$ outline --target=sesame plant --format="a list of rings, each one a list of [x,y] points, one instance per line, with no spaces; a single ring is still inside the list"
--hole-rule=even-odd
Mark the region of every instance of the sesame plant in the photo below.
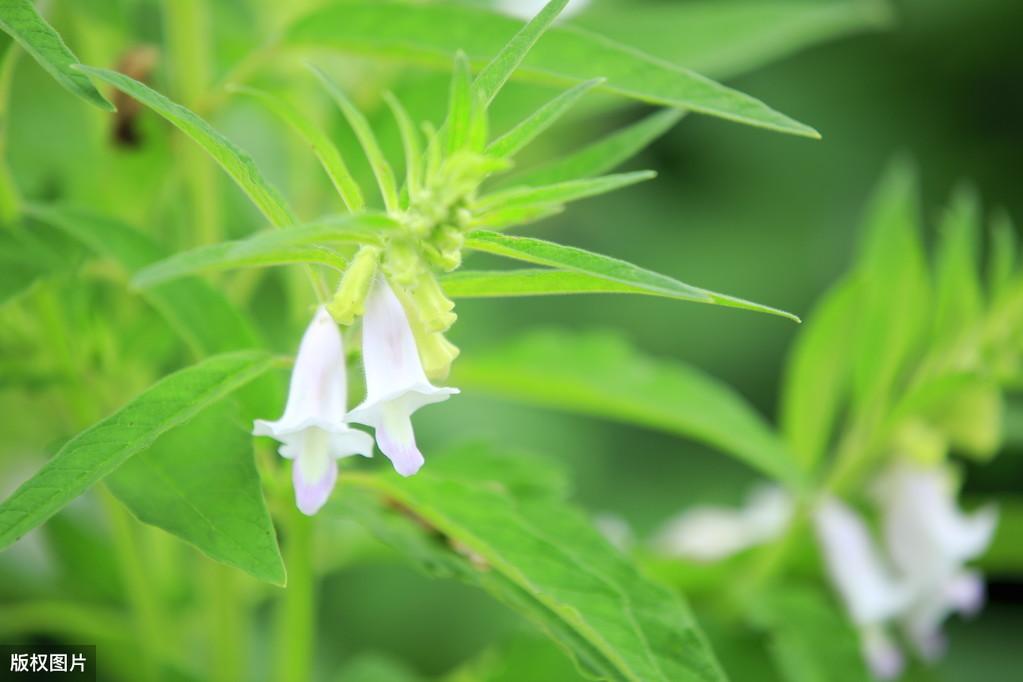
[[[50,188],[0,164],[0,308],[4,399],[27,424],[38,465],[3,475],[0,546],[16,569],[37,545],[68,559],[55,583],[46,572],[18,576],[33,588],[0,606],[0,632],[17,642],[39,636],[100,645],[101,679],[415,680],[418,676],[385,659],[331,669],[340,643],[317,626],[337,615],[320,600],[330,575],[396,554],[436,579],[456,579],[496,599],[527,626],[526,643],[497,642],[436,679],[588,679],[662,681],[746,679],[745,661],[766,652],[775,666],[761,674],[796,681],[897,676],[910,649],[926,661],[941,654],[941,623],[949,613],[977,611],[984,582],[964,564],[982,554],[995,531],[995,511],[960,512],[950,451],[986,459],[1000,447],[1001,388],[1017,375],[1023,299],[1007,218],[994,231],[984,287],[977,273],[978,208],[967,195],[955,199],[930,267],[920,243],[908,171],[895,171],[878,193],[861,257],[799,332],[784,384],[781,426],[775,430],[731,388],[685,365],[648,358],[612,337],[559,330],[528,333],[495,347],[459,349],[457,300],[560,295],[631,295],[719,307],[721,316],[757,313],[764,324],[798,323],[793,313],[682,281],[616,257],[512,230],[541,231],[571,203],[651,181],[653,170],[614,172],[690,112],[800,138],[818,133],[756,99],[671,63],[678,36],[647,31],[657,56],[558,19],[567,4],[585,20],[585,3],[552,0],[523,20],[465,4],[349,0],[271,11],[281,23],[214,77],[209,23],[224,16],[194,0],[158,4],[165,46],[134,45],[117,60],[100,45],[109,9],[83,10],[80,33],[99,36],[81,59],[30,0],[0,0],[0,136],[18,135],[7,115],[14,70],[31,61],[79,100],[101,152],[88,148],[69,182]],[[650,543],[627,542],[621,528],[595,522],[574,503],[556,450],[527,455],[496,440],[430,449],[430,414],[483,394],[640,425],[703,442],[743,463],[771,482],[745,509],[688,509]],[[731,40],[685,57],[727,74],[780,51],[770,37],[797,25],[828,33],[879,22],[874,6],[822,16],[806,7],[779,7],[769,22],[719,10],[735,27]],[[569,135],[572,116],[602,114],[637,100],[658,109],[552,160],[529,159],[538,142]],[[428,82],[427,105],[402,96],[395,60],[444,72]],[[233,141],[227,112],[254,117],[253,157]],[[546,97],[506,101],[511,80],[546,85]],[[273,145],[286,149],[281,167],[255,162]],[[159,52],[172,100],[153,73]]]

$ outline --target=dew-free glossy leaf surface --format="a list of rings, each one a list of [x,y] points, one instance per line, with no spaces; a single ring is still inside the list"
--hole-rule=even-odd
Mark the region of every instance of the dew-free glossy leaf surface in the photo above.
[[[331,513],[356,517],[386,540],[433,571],[456,576],[482,588],[524,616],[573,656],[581,667],[600,679],[643,682],[707,682],[724,680],[724,676],[687,606],[678,594],[646,578],[594,529],[583,514],[556,496],[515,493],[502,483],[499,461],[491,467],[479,468],[480,477],[450,476],[427,465],[417,476],[406,479],[391,475],[349,477],[327,510]],[[496,457],[480,450],[476,455],[489,461]],[[535,459],[534,466],[543,467],[543,461]]]
[[[113,111],[114,107],[93,85],[87,77],[75,71],[71,67],[79,62],[78,58],[72,53],[56,30],[41,17],[32,0],[0,0],[0,29],[12,36],[25,51],[30,55],[59,83],[68,90],[101,109]]]
[[[261,483],[254,464],[251,437],[241,424],[237,412],[227,400],[203,412],[189,422],[163,435],[146,450],[128,461],[109,477],[108,483],[112,491],[141,521],[161,528],[187,541],[212,558],[245,571],[258,579],[280,585],[285,583],[284,565],[278,549],[273,525],[263,499]]]
[[[620,284],[645,290],[650,294],[701,303],[721,305],[777,315],[799,321],[790,313],[752,302],[692,286],[677,280],[618,259],[580,249],[533,238],[513,236],[478,229],[468,236],[465,243],[466,248],[490,253],[522,261],[586,274]]]
[[[134,456],[144,451],[166,432],[185,423],[268,370],[273,364],[273,358],[264,352],[245,351],[216,356],[163,378],[113,415],[99,422],[70,440],[33,476],[0,505],[0,549],[8,546],[26,533],[44,522],[65,505]]]
[[[280,227],[295,223],[295,218],[281,195],[263,176],[251,158],[195,113],[145,85],[121,73],[115,71],[78,65],[77,69],[83,73],[112,85],[145,105],[174,125],[198,144],[225,170],[273,225]]]
[[[701,441],[741,460],[772,477],[794,485],[801,482],[800,470],[793,456],[770,426],[740,395],[722,383],[682,363],[643,356],[616,337],[596,334],[583,335],[552,331],[528,334],[504,346],[464,354],[454,366],[452,382],[468,393],[475,390],[533,404],[645,426]]]
[[[323,245],[333,243],[361,243],[376,244],[380,242],[381,232],[394,228],[394,222],[383,216],[372,214],[360,214],[291,227],[285,230],[265,231],[242,240],[220,243],[182,252],[140,270],[132,280],[136,287],[149,287],[159,283],[194,274],[237,268],[260,267],[299,263],[315,263],[341,270],[347,262],[337,252]]]
[[[535,46],[512,77],[559,84],[579,82],[602,77],[608,80],[600,89],[651,103],[686,109],[772,130],[817,138],[815,130],[774,110],[754,98],[721,85],[695,73],[593,33],[567,24],[551,28]],[[407,60],[447,69],[456,50],[463,49],[475,64],[485,64],[523,27],[520,21],[480,9],[453,4],[424,4],[379,0],[358,0],[315,10],[292,25],[285,33],[284,44],[296,47],[321,48]]]

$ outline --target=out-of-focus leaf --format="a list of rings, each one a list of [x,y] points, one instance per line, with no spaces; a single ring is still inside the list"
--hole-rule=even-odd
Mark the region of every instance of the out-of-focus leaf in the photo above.
[[[852,278],[841,282],[825,295],[797,337],[788,361],[782,392],[780,420],[783,434],[793,452],[809,471],[821,460],[829,441],[834,423],[845,399],[851,374],[860,291],[858,281]]]
[[[293,213],[277,190],[264,178],[250,157],[239,149],[198,115],[130,77],[115,71],[78,65],[77,69],[88,75],[112,85],[145,105],[167,120],[201,146],[232,178],[273,225],[280,227],[292,224],[295,220]]]
[[[580,249],[533,238],[511,236],[480,230],[471,233],[465,244],[467,248],[490,253],[531,263],[582,273],[639,289],[652,294],[681,300],[732,307],[777,315],[798,321],[797,317],[790,313],[752,302],[688,285],[670,277],[641,268],[628,262]]]
[[[561,118],[584,94],[597,85],[601,84],[602,79],[594,79],[579,84],[563,92],[542,106],[509,131],[492,142],[487,148],[487,153],[499,157],[512,157]],[[552,184],[550,183],[523,183],[527,184]]]
[[[15,223],[0,230],[0,305],[28,290],[38,279],[50,273],[62,270],[70,265],[75,249],[53,237],[60,235],[47,234],[36,226],[28,227]]]
[[[772,130],[816,138],[817,132],[772,109],[763,103],[692,72],[572,25],[554,26],[532,49],[513,77],[548,83],[574,83],[602,77],[608,79],[601,88],[613,93],[661,105],[690,110]],[[483,10],[454,4],[425,4],[380,0],[355,0],[318,9],[295,22],[285,33],[284,44],[295,47],[324,48],[388,58],[395,58],[446,68],[457,49],[463,49],[475,65],[486,62],[503,48],[522,25],[520,21]]]
[[[162,435],[186,422],[270,369],[274,360],[267,354],[255,350],[216,356],[166,377],[152,386],[119,411],[79,434],[62,447],[47,464],[0,505],[0,549],[8,546],[26,533],[44,522],[65,505],[134,456],[146,450]]]
[[[979,567],[987,573],[1015,577],[1023,573],[1023,544],[1018,539],[1023,536],[1023,496],[1017,495],[1002,496],[998,500],[998,511],[999,517],[991,547],[978,559]],[[979,505],[968,504],[969,509]]]
[[[652,55],[717,78],[733,76],[818,43],[860,31],[883,28],[891,23],[892,11],[885,0],[842,0],[823,2],[800,0],[715,0],[645,3],[639,12],[629,0],[616,3],[605,2],[595,3],[572,22],[628,45],[640,46]]]
[[[427,467],[414,478],[402,479],[390,474],[379,476],[348,475],[342,490],[327,507],[329,513],[356,517],[390,543],[433,572],[441,570],[480,587],[527,618],[570,653],[584,670],[605,680],[684,682],[725,679],[687,606],[676,593],[644,577],[591,526],[585,516],[566,503],[548,496],[518,496],[504,486],[499,475],[485,475],[478,479],[448,477]]]
[[[865,240],[855,276],[862,281],[853,387],[856,406],[879,410],[889,399],[891,390],[924,336],[928,333],[930,296],[926,262],[920,238],[915,176],[908,166],[897,164],[890,169],[876,190],[867,214]]]
[[[133,279],[134,285],[143,288],[174,279],[203,272],[211,272],[229,269],[300,263],[317,263],[341,270],[347,261],[335,251],[322,245],[333,243],[377,244],[381,242],[381,232],[392,229],[396,224],[384,215],[364,214],[345,216],[281,230],[261,232],[242,240],[214,244],[179,253],[140,270]]]
[[[203,355],[257,347],[261,344],[250,322],[219,292],[199,279],[183,279],[175,282],[152,287],[144,292],[144,296],[175,330],[199,355]],[[141,232],[110,218],[72,207],[31,205],[25,208],[29,215],[63,231],[100,256],[112,259],[124,268],[129,274],[165,256],[164,250]]]
[[[447,119],[445,125],[445,130],[447,137],[447,153],[450,154],[463,148],[467,143],[472,122],[474,101],[470,68],[468,61],[464,53],[459,52],[455,55],[454,66],[449,96]]]
[[[754,624],[765,631],[770,641],[770,653],[783,679],[787,682],[869,682],[873,679],[864,665],[856,633],[825,595],[811,587],[779,586],[761,593],[749,606],[748,613]]]
[[[699,440],[741,460],[768,475],[792,485],[801,485],[802,477],[798,463],[775,432],[740,396],[723,384],[683,364],[644,357],[614,337],[547,332],[531,334],[503,347],[468,354],[453,366],[454,382],[468,391],[475,390],[531,403],[653,428]]]
[[[495,192],[479,199],[475,206],[475,211],[480,213],[479,221],[486,223],[488,210],[502,210],[549,206],[553,204],[563,204],[581,199],[600,195],[650,179],[657,175],[652,171],[637,171],[591,178],[576,179],[545,186],[521,186]]]
[[[533,186],[545,185],[602,174],[613,169],[636,154],[666,132],[680,120],[686,112],[674,109],[665,109],[654,113],[618,131],[567,156],[533,170],[511,176],[514,183]]]
[[[975,194],[966,189],[956,193],[941,223],[935,270],[934,339],[937,343],[958,339],[966,329],[976,322],[982,311],[983,299],[978,272],[978,244],[980,228],[980,211],[979,202]]]
[[[253,98],[294,130],[312,149],[349,211],[354,213],[362,210],[365,204],[360,187],[352,176],[339,151],[326,133],[293,104],[282,97],[250,87],[236,86],[232,90]]]
[[[422,145],[419,133],[409,114],[396,96],[389,92],[385,92],[383,97],[391,110],[398,125],[405,157],[406,181],[406,188],[410,196],[416,196],[422,184]]]
[[[371,126],[361,111],[354,105],[340,88],[320,68],[309,66],[312,71],[326,91],[336,103],[355,134],[369,162],[379,188],[387,212],[395,212],[398,208],[398,193],[394,173],[382,151]]]
[[[146,450],[128,461],[108,478],[112,492],[142,521],[161,528],[187,541],[212,558],[245,571],[258,579],[280,585],[285,584],[285,572],[271,520],[263,498],[260,480],[254,464],[251,436],[239,425],[237,411],[226,401],[207,410],[189,422],[162,435]]]
[[[515,682],[549,680],[560,682],[584,682],[588,679],[582,674],[554,643],[530,632],[521,632],[502,640],[445,677],[444,682]]]
[[[1015,228],[1007,212],[1003,211],[997,211],[991,221],[991,237],[988,261],[988,296],[993,301],[999,301],[1008,291],[1015,271],[1018,245]]]
[[[336,676],[332,678],[333,682],[420,682],[424,679],[406,666],[399,660],[378,655],[363,654],[345,664],[340,670]]]
[[[7,33],[59,83],[65,88],[95,106],[108,111],[113,111],[114,107],[93,85],[87,77],[74,71],[71,67],[79,62],[78,58],[71,52],[55,29],[40,16],[32,0],[1,0],[0,5],[0,29]]]

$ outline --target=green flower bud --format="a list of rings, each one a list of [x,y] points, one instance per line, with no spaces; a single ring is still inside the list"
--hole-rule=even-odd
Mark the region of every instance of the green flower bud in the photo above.
[[[422,269],[422,263],[419,255],[412,245],[407,242],[392,242],[387,250],[384,261],[384,270],[389,279],[400,288],[409,287],[414,285]]]
[[[452,312],[454,308],[454,304],[444,293],[433,274],[429,272],[425,272],[420,275],[411,294],[411,300],[417,311],[425,331],[430,332],[443,332],[450,328],[457,318],[456,314]]]
[[[380,248],[373,246],[363,246],[357,253],[345,271],[333,299],[327,306],[329,313],[339,324],[350,325],[363,314],[365,301],[377,270],[380,256]]]
[[[909,419],[896,430],[893,439],[893,449],[920,464],[925,465],[935,465],[941,462],[946,458],[948,450],[948,440],[943,433],[923,419]]]
[[[443,380],[448,376],[452,362],[458,357],[460,349],[445,338],[444,333],[436,332],[421,338],[417,337],[417,344],[424,370],[429,378],[433,380]]]
[[[939,424],[944,429],[953,445],[967,455],[983,459],[989,458],[995,454],[1001,443],[1004,406],[1001,393],[996,385],[992,383],[977,382],[958,394],[942,413]]]

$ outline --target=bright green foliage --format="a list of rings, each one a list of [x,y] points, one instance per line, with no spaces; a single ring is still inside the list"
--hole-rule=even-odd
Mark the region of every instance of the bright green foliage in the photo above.
[[[78,58],[70,51],[59,34],[39,14],[32,0],[0,0],[0,29],[7,33],[51,75],[59,83],[68,90],[101,109],[113,112],[114,106],[99,93],[87,77],[72,70],[72,66],[79,62]]]
[[[579,84],[563,92],[538,109],[514,128],[492,142],[487,148],[487,153],[500,157],[511,157],[526,146],[534,139],[555,123],[558,119],[569,111],[584,94],[594,87],[602,83],[602,79],[594,79]]]
[[[143,522],[159,527],[191,543],[212,558],[238,568],[261,580],[280,585],[285,584],[285,572],[270,517],[263,499],[260,479],[254,464],[251,438],[246,424],[241,424],[228,400],[206,410],[189,422],[162,435],[147,449],[123,464],[108,480],[112,491]]]
[[[458,455],[436,458],[438,462],[407,481],[394,476],[353,477],[329,508],[342,515],[359,517],[383,538],[435,574],[452,575],[484,589],[523,615],[566,647],[583,670],[604,680],[681,682],[725,679],[686,605],[676,594],[646,579],[594,529],[574,507],[549,493],[524,490],[522,475],[534,468],[515,463],[507,475],[501,458],[476,448],[469,456],[476,461],[479,478],[460,469]]]
[[[562,25],[551,29],[524,61],[514,77],[553,83],[576,83],[598,78],[608,79],[601,89],[639,100],[707,114],[742,123],[798,135],[817,137],[816,131],[777,112],[757,100],[716,83],[694,73],[582,29]],[[462,49],[474,64],[482,64],[499,54],[502,60],[500,68],[507,69],[503,61],[508,53],[500,52],[521,26],[516,20],[478,9],[452,4],[424,4],[385,0],[361,0],[319,9],[298,20],[285,35],[284,44],[297,47],[323,47],[362,54],[394,56],[434,66],[446,66],[456,51]],[[486,95],[508,75],[488,77]]]
[[[134,456],[145,451],[162,435],[193,418],[268,370],[273,362],[269,355],[255,350],[217,356],[166,377],[116,413],[73,438],[39,471],[0,505],[0,548],[6,547],[37,526]]]
[[[672,278],[652,272],[626,262],[580,249],[560,245],[542,240],[524,237],[515,237],[480,230],[473,232],[466,242],[468,248],[491,253],[532,263],[549,266],[594,276],[660,296],[745,309],[779,315],[798,321],[797,317],[785,312],[740,299],[693,287]]]
[[[116,87],[141,102],[166,119],[201,146],[232,178],[273,225],[281,227],[295,223],[292,212],[278,192],[262,175],[250,157],[239,149],[196,114],[143,84],[123,74],[110,70],[78,65],[77,70]]]
[[[455,367],[455,382],[469,390],[479,390],[547,407],[552,407],[651,427],[705,442],[790,485],[800,485],[799,465],[772,429],[741,397],[722,384],[685,365],[646,358],[615,338],[551,332],[530,335],[503,347],[462,359]]]

